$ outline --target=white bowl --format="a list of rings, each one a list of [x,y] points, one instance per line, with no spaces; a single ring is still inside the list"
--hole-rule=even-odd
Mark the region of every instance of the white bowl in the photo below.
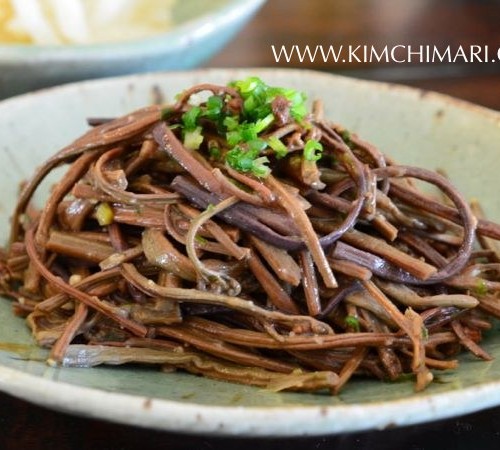
[[[487,362],[479,361],[468,354],[461,355],[459,369],[436,374],[439,378],[423,392],[415,393],[412,381],[393,383],[361,379],[351,380],[338,396],[288,392],[274,393],[253,387],[215,381],[179,372],[166,374],[154,368],[120,367],[100,367],[91,369],[53,368],[45,365],[42,352],[35,346],[23,319],[13,317],[9,301],[0,299],[0,390],[55,409],[134,425],[187,433],[207,433],[223,435],[286,436],[336,433],[407,425],[464,414],[500,404],[500,329],[492,330],[481,345],[496,359]],[[36,166],[87,129],[85,117],[108,117],[127,112],[149,103],[152,90],[162,89],[168,101],[183,89],[201,82],[223,83],[256,74],[272,85],[305,90],[310,99],[324,99],[326,116],[356,132],[402,163],[444,169],[467,197],[478,197],[492,219],[500,220],[498,193],[500,114],[435,94],[424,94],[417,90],[299,70],[242,69],[238,70],[213,70],[133,76],[73,84],[0,102],[0,187],[2,194],[0,204],[0,237],[6,239],[9,227],[8,219],[12,211],[19,182],[32,174]]]
[[[73,81],[117,75],[163,70],[178,70],[196,67],[220,50],[241,28],[266,0],[180,0],[175,3],[173,14],[173,27],[166,32],[150,38],[125,42],[106,44],[51,46],[0,44],[0,99],[40,88]]]

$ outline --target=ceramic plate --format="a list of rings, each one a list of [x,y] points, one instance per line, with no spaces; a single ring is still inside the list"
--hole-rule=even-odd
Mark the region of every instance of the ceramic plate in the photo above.
[[[482,362],[467,354],[460,357],[460,369],[436,374],[436,381],[424,392],[414,393],[412,382],[388,383],[377,381],[354,380],[337,396],[288,393],[271,393],[261,389],[214,381],[182,373],[163,374],[156,370],[136,367],[120,367],[85,369],[50,368],[44,364],[44,352],[34,346],[24,321],[11,315],[9,301],[0,300],[0,389],[38,404],[73,413],[158,429],[224,435],[284,435],[324,434],[407,425],[463,414],[500,404],[500,330],[492,330],[484,339],[484,347],[496,358],[490,362]],[[248,69],[244,70],[214,70],[129,77],[70,85],[12,99],[0,104],[0,178],[2,197],[0,208],[0,235],[7,236],[9,215],[13,207],[18,183],[29,176],[37,164],[81,133],[86,127],[85,118],[89,116],[113,116],[150,103],[153,91],[160,89],[168,100],[184,88],[196,83],[208,81],[222,83],[251,74],[259,75],[270,84],[298,88],[308,93],[310,99],[323,98],[327,116],[357,132],[403,163],[446,169],[450,177],[467,196],[480,198],[490,217],[500,220],[500,204],[498,197],[500,114],[434,94],[381,84],[365,82],[306,71]]]

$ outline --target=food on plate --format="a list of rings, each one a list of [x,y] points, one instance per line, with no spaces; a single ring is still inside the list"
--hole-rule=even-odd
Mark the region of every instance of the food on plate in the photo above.
[[[85,44],[121,41],[144,38],[164,32],[172,25],[172,10],[176,0],[108,0],[104,1],[96,0],[0,0],[0,42],[47,45],[76,44]]]
[[[282,390],[339,392],[353,376],[393,380],[413,376],[416,390],[423,390],[432,380],[434,371],[457,368],[456,355],[464,348],[485,361],[491,356],[478,344],[495,317],[500,317],[498,243],[500,226],[483,218],[479,204],[470,205],[444,175],[427,169],[400,165],[354,133],[326,118],[320,100],[307,109],[305,95],[293,89],[269,86],[256,76],[222,85],[200,84],[185,90],[169,106],[149,106],[116,119],[89,118],[90,130],[47,160],[23,186],[13,217],[9,244],[0,255],[0,290],[13,300],[14,312],[25,317],[38,345],[50,348],[49,365],[89,367],[101,364],[143,363],[160,365],[165,371],[180,370],[213,378]],[[32,197],[48,174],[62,165],[66,170],[39,208]],[[420,181],[437,187],[439,194],[421,190]]]

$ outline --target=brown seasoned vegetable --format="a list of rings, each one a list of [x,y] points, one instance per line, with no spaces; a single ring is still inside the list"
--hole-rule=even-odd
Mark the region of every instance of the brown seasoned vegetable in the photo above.
[[[16,313],[25,315],[38,344],[52,348],[49,364],[84,366],[136,362],[183,370],[209,377],[267,387],[274,391],[286,389],[338,393],[352,377],[360,375],[394,380],[409,372],[415,375],[417,391],[432,381],[432,371],[457,367],[453,358],[462,347],[485,361],[491,357],[479,345],[482,333],[499,314],[500,257],[497,253],[500,226],[483,219],[478,204],[472,209],[450,182],[437,172],[394,164],[372,145],[325,119],[319,101],[309,114],[302,94],[294,90],[269,86],[253,77],[223,86],[202,84],[182,92],[176,103],[164,108],[148,107],[117,119],[89,121],[95,126],[42,165],[24,187],[13,215],[10,245],[0,253],[0,292],[13,298]],[[66,175],[53,187],[43,209],[34,213],[30,201],[39,184],[55,167],[67,165]],[[416,189],[413,178],[435,185],[445,196],[434,197]],[[194,94],[209,92],[198,104],[190,104]]]

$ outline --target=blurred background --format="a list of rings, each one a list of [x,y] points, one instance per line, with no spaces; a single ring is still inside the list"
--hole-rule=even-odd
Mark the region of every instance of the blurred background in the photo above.
[[[310,0],[306,1],[268,0],[257,14],[228,46],[208,62],[206,66],[232,67],[259,66],[307,68],[362,78],[393,82],[439,91],[496,109],[500,109],[500,61],[493,63],[467,62],[460,58],[454,63],[433,63],[357,62],[354,57],[352,63],[333,62],[331,57],[326,63],[319,57],[312,61],[306,57],[301,63],[295,52],[289,63],[283,60],[276,63],[271,45],[277,48],[309,45],[312,51],[318,45],[326,48],[330,45],[347,47],[361,45],[373,46],[380,50],[385,46],[407,45],[417,49],[421,45],[456,49],[460,46],[468,50],[471,45],[488,46],[491,59],[495,57],[500,45],[500,0]]]
[[[500,104],[500,0],[187,0],[0,0],[0,98],[44,87],[82,79],[163,70],[178,70],[203,67],[288,67],[319,70],[367,79],[395,82],[430,90],[435,90],[498,110]],[[400,45],[395,55],[400,61],[405,51],[402,45],[415,51],[435,48],[442,53],[450,45],[452,58],[460,47],[466,52],[454,62],[424,62],[416,61],[401,63],[394,61],[363,61],[362,48],[373,49],[380,54],[385,47],[390,50]],[[324,61],[319,51],[354,48],[361,46],[353,55],[343,54],[347,62],[335,61],[330,53]],[[316,58],[300,57],[293,49],[304,52],[307,45]],[[278,53],[283,48],[292,54],[277,61],[273,49]],[[481,49],[479,57],[471,58],[470,51],[473,47]],[[488,47],[490,62],[480,61]]]

